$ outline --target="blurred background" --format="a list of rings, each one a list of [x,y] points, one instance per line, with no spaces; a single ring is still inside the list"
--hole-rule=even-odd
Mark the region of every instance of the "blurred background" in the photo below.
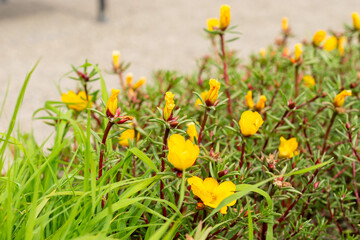
[[[60,101],[60,95],[56,86],[58,83],[64,92],[75,88],[75,82],[65,78],[59,81],[63,75],[71,70],[70,64],[77,66],[83,64],[86,58],[92,63],[97,63],[102,70],[109,89],[119,87],[118,77],[111,74],[111,56],[113,49],[121,50],[121,60],[132,62],[129,71],[133,72],[135,79],[145,75],[150,82],[152,72],[157,69],[171,69],[189,73],[196,69],[196,60],[209,53],[210,45],[203,30],[209,17],[219,17],[220,6],[225,3],[230,5],[232,17],[230,25],[238,25],[237,30],[242,32],[241,38],[228,46],[232,49],[236,49],[243,58],[274,42],[275,37],[279,36],[282,16],[288,16],[291,30],[296,36],[290,41],[291,45],[307,36],[309,40],[318,29],[341,31],[344,23],[352,24],[351,13],[360,10],[360,0],[341,1],[337,0],[316,1],[312,0],[293,1],[285,0],[234,0],[220,1],[198,0],[194,1],[144,0],[130,1],[106,0],[106,22],[97,22],[99,4],[98,0],[7,0],[0,3],[0,101],[2,102],[8,82],[11,82],[4,112],[0,120],[0,133],[7,130],[19,91],[26,74],[41,56],[41,61],[30,80],[19,116],[20,129],[25,132],[33,129],[37,139],[42,142],[50,133],[52,129],[39,120],[32,120],[32,115],[35,110],[42,107],[47,99]]]

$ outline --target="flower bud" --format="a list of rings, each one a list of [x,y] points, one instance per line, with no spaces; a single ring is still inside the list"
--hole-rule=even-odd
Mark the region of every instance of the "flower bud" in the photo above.
[[[213,106],[216,101],[217,100],[220,87],[220,83],[215,79],[210,79],[209,83],[210,85],[209,91],[207,93],[205,100],[206,105],[209,106]]]
[[[215,18],[211,18],[207,19],[207,27],[209,31],[215,31],[213,30],[219,28],[219,20]]]
[[[106,113],[108,117],[114,117],[116,113],[118,102],[117,98],[119,93],[120,93],[120,90],[116,89],[112,89],[111,91],[111,95],[108,100],[106,107]]]
[[[290,99],[288,102],[288,106],[290,109],[294,109],[296,107],[296,103],[292,101],[294,100]]]
[[[253,109],[254,105],[254,103],[252,97],[252,91],[248,91],[246,97],[245,95],[246,103],[247,107],[251,109]]]
[[[297,43],[295,46],[295,61],[299,61],[301,57],[302,53],[302,45],[301,43]]]
[[[140,87],[146,83],[146,78],[145,77],[141,77],[134,85],[132,88],[134,90],[138,89]]]
[[[335,107],[342,107],[344,105],[344,101],[347,96],[351,96],[352,94],[351,90],[343,90],[343,91],[336,95],[334,99],[334,103]]]
[[[332,36],[326,40],[324,46],[324,50],[329,51],[329,52],[332,51],[337,48],[338,41],[336,37],[334,36]]]
[[[163,117],[165,121],[169,121],[167,120],[171,117],[173,110],[174,106],[175,108],[174,100],[173,100],[175,95],[170,92],[166,92],[165,97],[166,104],[163,113]]]
[[[344,56],[345,52],[345,45],[347,41],[347,38],[345,36],[341,36],[339,39],[338,44],[338,48],[340,55],[340,56]]]
[[[230,23],[231,18],[230,7],[229,5],[222,5],[220,9],[220,27],[221,30],[225,30],[228,26]]]
[[[305,75],[303,78],[304,81],[306,86],[309,88],[313,87],[314,85],[315,87],[315,80],[312,76],[308,75]]]
[[[119,69],[120,65],[120,52],[115,50],[112,52],[113,66],[115,70]]]
[[[224,170],[218,172],[218,177],[220,178],[226,175],[229,171],[228,169]]]
[[[131,87],[133,79],[133,74],[132,73],[128,73],[125,78],[126,80],[127,86],[130,87]]]
[[[360,30],[360,17],[358,13],[357,12],[353,12],[352,15],[353,25],[355,30]]]
[[[133,117],[129,116],[120,116],[120,120],[116,122],[118,124],[122,124],[128,121],[134,120],[133,119]]]
[[[256,110],[259,111],[260,111],[265,108],[265,103],[267,100],[266,96],[265,95],[261,95],[259,100],[255,107]]]
[[[346,129],[349,130],[350,130],[351,126],[350,123],[346,122]]]
[[[193,122],[188,124],[187,125],[187,133],[189,136],[191,141],[193,142],[198,139],[198,132],[197,132],[195,124]]]
[[[320,181],[318,181],[314,183],[314,190],[315,190],[319,187]]]
[[[318,31],[314,34],[312,42],[314,46],[318,47],[325,38],[326,36],[326,32],[324,30],[320,30]]]
[[[281,27],[283,31],[283,32],[287,33],[289,30],[288,19],[287,17],[283,17],[282,20]]]

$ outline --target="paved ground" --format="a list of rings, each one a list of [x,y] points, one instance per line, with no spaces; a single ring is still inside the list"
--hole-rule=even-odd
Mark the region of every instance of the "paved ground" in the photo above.
[[[0,120],[0,132],[6,131],[19,89],[26,73],[40,56],[42,59],[29,84],[19,118],[22,130],[29,131],[33,126],[37,139],[42,140],[52,130],[40,121],[32,121],[31,117],[34,110],[43,106],[45,100],[59,100],[60,96],[55,85],[63,74],[70,70],[70,64],[79,65],[87,58],[91,63],[98,63],[103,70],[110,69],[111,53],[113,49],[120,49],[122,59],[132,62],[131,70],[135,77],[146,76],[150,79],[152,70],[162,68],[192,71],[195,65],[195,60],[208,52],[209,44],[204,38],[202,30],[208,17],[218,17],[220,4],[225,3],[231,4],[232,24],[236,24],[243,34],[240,40],[233,43],[231,47],[238,50],[243,57],[271,43],[280,30],[281,17],[287,16],[293,31],[299,39],[311,35],[319,28],[341,30],[343,23],[351,23],[351,12],[356,11],[360,12],[360,0],[341,1],[337,0],[304,0],[300,1],[278,0],[237,0],[219,1],[199,0],[193,1],[147,0],[128,1],[108,0],[108,20],[105,24],[96,21],[97,0],[9,0],[6,4],[0,4],[0,103],[3,97],[8,80],[10,78],[10,88],[5,111]],[[118,83],[116,77],[105,73],[108,87],[117,87]],[[64,92],[74,86],[71,81],[64,79],[60,85]]]

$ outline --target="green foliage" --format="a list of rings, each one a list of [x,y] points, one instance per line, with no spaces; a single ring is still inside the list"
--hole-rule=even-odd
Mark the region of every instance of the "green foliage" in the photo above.
[[[283,53],[286,46],[286,39],[278,45],[268,47],[265,56],[252,55],[248,64],[243,64],[233,51],[217,52],[222,47],[214,42],[215,56],[202,58],[199,70],[189,75],[163,70],[154,73],[152,84],[135,89],[124,81],[124,72],[129,64],[122,63],[121,68],[114,71],[123,83],[119,100],[121,111],[118,120],[125,116],[135,117],[132,123],[115,124],[107,136],[106,127],[115,119],[107,117],[106,106],[110,92],[98,66],[87,62],[68,73],[69,77],[79,82],[79,90],[85,90],[92,98],[93,106],[78,112],[62,102],[48,101],[34,115],[34,119],[41,120],[54,127],[55,133],[42,143],[37,143],[32,135],[13,131],[27,84],[36,65],[25,78],[7,133],[0,133],[0,170],[11,158],[12,164],[0,178],[0,239],[193,239],[197,240],[246,238],[251,239],[358,239],[359,199],[357,195],[360,179],[356,174],[359,162],[359,78],[358,69],[360,46],[356,38],[360,34],[349,28],[343,34],[349,38],[343,55],[336,49],[331,52],[305,44],[301,60],[293,63]],[[169,136],[176,133],[187,137],[188,122],[195,122],[197,132],[202,132],[199,157],[194,165],[183,172],[174,169],[167,157],[167,140],[165,132],[169,131]],[[220,182],[230,181],[236,185],[236,191],[214,208],[201,206],[202,202],[190,189],[186,179],[196,175],[202,179],[211,177]],[[267,97],[265,109],[258,109],[265,123],[254,136],[242,136],[238,122],[242,113],[248,109],[244,97],[251,89],[255,105],[261,94]],[[221,87],[217,104],[209,107],[200,93],[209,90],[209,78],[219,79]],[[279,157],[280,136],[286,139],[297,138],[297,154],[290,158]],[[167,91],[174,93],[175,106],[171,121],[163,120],[164,96]],[[352,91],[352,96],[346,98],[344,107],[334,107],[334,97],[344,89]],[[212,40],[218,39],[219,34],[239,34],[231,28],[225,31],[208,32]],[[312,87],[306,87],[302,75],[312,75],[317,83]],[[219,213],[220,209],[235,200],[236,204],[228,208],[227,214]],[[99,159],[104,154],[103,174],[99,174]],[[100,81],[100,90],[92,90],[92,81]],[[53,143],[47,150],[43,147],[51,139]],[[125,137],[126,143],[119,144],[119,136]],[[233,107],[228,109],[228,96]],[[208,119],[204,122],[204,114],[208,114]]]

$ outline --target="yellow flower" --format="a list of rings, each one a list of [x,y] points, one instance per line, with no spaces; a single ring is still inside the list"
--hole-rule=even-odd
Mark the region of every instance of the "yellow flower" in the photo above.
[[[255,107],[256,110],[260,111],[265,108],[265,103],[267,99],[265,95],[261,95],[259,100]]]
[[[301,43],[297,43],[296,45],[295,43],[295,61],[297,61],[301,58],[302,52],[302,45]]]
[[[253,109],[254,105],[254,103],[252,97],[252,91],[248,91],[246,97],[245,95],[246,103],[247,107],[251,109]]]
[[[177,169],[181,171],[190,167],[194,164],[199,154],[199,147],[195,144],[193,144],[190,140],[186,140],[186,142],[184,137],[178,134],[172,134],[168,140],[168,146],[169,152],[167,157],[169,162]]]
[[[172,113],[173,109],[175,106],[174,101],[173,99],[175,95],[170,92],[166,92],[165,97],[166,104],[164,109],[163,116],[165,121],[167,121],[170,117]]]
[[[120,52],[115,50],[112,52],[112,56],[114,69],[118,69],[120,66]]]
[[[326,40],[324,45],[324,49],[327,51],[332,51],[337,48],[337,41],[338,41],[336,37],[334,36],[332,36]]]
[[[298,146],[298,144],[296,138],[291,138],[288,140],[287,141],[284,137],[280,137],[279,153],[279,157],[284,158],[292,158],[294,155],[298,155],[298,153],[296,150]]]
[[[200,198],[205,205],[214,208],[218,207],[221,202],[226,198],[234,194],[236,190],[235,184],[229,181],[226,181],[220,184],[213,178],[205,178],[204,182],[203,180],[195,176],[194,176],[186,180],[191,185],[191,189],[194,195]],[[236,204],[236,200],[235,200],[220,209],[221,214],[227,214],[227,208]]]
[[[281,27],[284,32],[287,32],[289,29],[288,22],[288,18],[287,17],[283,17],[282,20]]]
[[[134,90],[135,90],[140,87],[146,83],[146,78],[145,77],[141,77],[134,85],[132,88]]]
[[[125,78],[126,80],[126,84],[127,82],[128,87],[131,87],[133,79],[133,74],[132,73],[128,73]]]
[[[222,5],[220,11],[220,28],[221,30],[225,30],[228,26],[230,23],[231,18],[230,7],[229,5]]]
[[[196,129],[196,127],[194,123],[190,123],[188,124],[187,125],[187,133],[189,136],[191,141],[194,142],[196,138],[197,140],[198,138],[198,133]]]
[[[63,93],[62,94],[61,98],[62,102],[66,103],[69,108],[77,111],[81,111],[87,107],[92,107],[93,103],[91,101],[91,96],[88,96],[88,98],[90,102],[87,101],[86,94],[84,91],[81,91],[77,94],[74,93],[76,92],[70,91],[69,90],[67,94]]]
[[[209,106],[213,106],[218,97],[218,95],[220,87],[220,83],[215,79],[210,79],[209,83],[210,85],[210,87],[205,99],[205,103]]]
[[[207,27],[209,31],[213,31],[215,27],[216,28],[219,28],[219,20],[215,18],[211,18],[207,19]]]
[[[357,12],[353,12],[352,14],[353,24],[355,30],[360,30],[360,17],[358,13]]]
[[[338,44],[338,48],[340,55],[340,56],[344,56],[345,49],[345,45],[347,41],[346,37],[345,36],[341,36],[339,39]]]
[[[310,88],[314,86],[315,84],[315,80],[312,76],[308,75],[305,75],[303,78],[304,81],[306,86]]]
[[[316,32],[313,37],[312,43],[316,46],[318,47],[325,38],[326,36],[326,32],[324,30],[320,30]]]
[[[111,91],[111,95],[108,100],[107,102],[106,109],[107,116],[114,117],[117,109],[118,101],[117,97],[120,92],[120,90],[118,89],[112,89]]]
[[[130,141],[133,140],[135,137],[135,130],[133,129],[127,129],[120,135],[119,139],[119,143],[121,146],[128,147],[129,145],[129,139]],[[138,141],[140,137],[140,135],[141,134],[137,133],[137,137],[136,141]],[[133,123],[129,124],[132,125],[133,125]],[[123,128],[119,129],[122,130],[122,129]]]
[[[208,91],[204,91],[201,93],[201,97],[203,101],[205,101]],[[198,107],[201,103],[202,105],[202,101],[198,98],[195,103],[195,107]]]
[[[343,91],[336,95],[334,99],[334,103],[335,107],[342,107],[344,105],[344,101],[347,96],[351,96],[352,94],[351,90],[343,90]]]
[[[244,112],[243,112],[239,121],[240,128],[241,132],[244,136],[250,136],[255,134],[264,122],[261,116],[258,112],[253,112],[249,110]]]
[[[263,59],[266,55],[266,50],[263,48],[261,48],[259,52],[261,57],[263,57]]]

